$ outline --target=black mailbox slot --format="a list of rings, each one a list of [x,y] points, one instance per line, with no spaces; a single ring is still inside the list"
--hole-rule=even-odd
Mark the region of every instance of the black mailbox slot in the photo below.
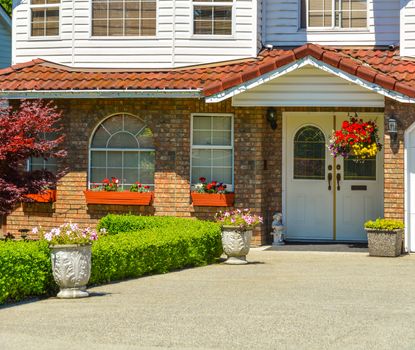
[[[367,186],[365,185],[352,185],[351,188],[352,191],[367,191]]]

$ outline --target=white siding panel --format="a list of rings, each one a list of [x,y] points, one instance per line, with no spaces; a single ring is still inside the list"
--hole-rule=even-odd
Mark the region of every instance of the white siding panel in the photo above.
[[[400,39],[400,51],[402,56],[415,57],[415,0],[401,0],[401,16]]]
[[[363,45],[367,46],[399,44],[399,17],[400,5],[399,0],[368,0],[368,29],[360,31],[336,30],[317,31],[305,30],[300,29],[300,21],[299,0],[269,0],[265,2],[264,9],[265,30],[263,42],[270,43],[277,46],[290,46],[301,45],[305,43],[310,42],[326,45],[342,45],[346,46],[359,45]]]
[[[14,0],[14,26],[15,48],[13,58],[14,63],[24,62],[38,57],[57,62],[77,67],[130,68],[164,68],[189,64],[199,64],[251,57],[257,55],[257,0],[236,0],[234,7],[234,32],[232,36],[226,38],[193,36],[192,9],[192,0],[158,0],[158,13],[157,36],[153,38],[93,38],[90,34],[91,19],[90,6],[90,0],[61,0],[61,24],[59,40],[31,39],[29,35],[29,17],[30,9],[27,0]]]
[[[331,107],[384,107],[384,97],[381,95],[349,82],[336,76],[311,66],[306,66],[249,90],[233,97],[233,106],[318,106],[322,107],[326,106]]]

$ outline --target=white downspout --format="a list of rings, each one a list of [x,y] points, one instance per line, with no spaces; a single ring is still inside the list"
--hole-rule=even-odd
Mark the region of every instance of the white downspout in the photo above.
[[[172,0],[172,7],[173,11],[172,22],[172,58],[171,56],[172,67],[175,67],[175,49],[176,25],[176,20],[175,22],[176,16],[176,0]]]

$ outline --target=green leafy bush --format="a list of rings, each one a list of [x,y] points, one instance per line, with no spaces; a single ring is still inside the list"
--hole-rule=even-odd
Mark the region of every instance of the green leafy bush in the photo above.
[[[389,230],[402,229],[404,228],[404,224],[402,221],[398,220],[394,220],[384,219],[379,218],[374,221],[367,221],[364,226],[364,227],[368,229],[385,230]]]
[[[29,296],[42,295],[51,292],[55,289],[51,268],[51,264],[48,246],[46,242],[0,242],[0,304],[8,300],[19,300]]]
[[[11,16],[12,12],[12,0],[0,0],[0,6],[2,6],[7,13],[7,14]]]
[[[105,229],[108,234],[116,234],[124,232],[138,231],[140,230],[154,228],[170,227],[177,224],[181,226],[185,223],[192,225],[199,221],[167,216],[160,217],[150,216],[138,216],[129,214],[125,215],[108,214],[108,215],[101,219],[97,226],[97,230]]]
[[[105,228],[111,234],[119,233],[105,237],[95,243],[92,248],[92,272],[91,283],[101,283],[135,277],[150,273],[162,273],[183,267],[204,265],[212,262],[222,254],[220,225],[211,222],[171,217],[152,217],[125,215],[109,215],[100,220],[99,229]]]
[[[164,273],[172,270],[186,267],[203,265],[214,262],[222,253],[220,226],[215,223],[190,219],[185,219],[170,217],[157,217],[109,215],[101,220],[99,227],[109,230],[113,235],[107,235],[92,244],[92,267],[90,284],[99,284],[122,279],[137,277],[151,273]],[[47,242],[43,241],[35,242],[0,242],[0,304],[6,301],[16,301],[31,296],[55,293],[57,288],[54,282],[51,270],[50,253]]]

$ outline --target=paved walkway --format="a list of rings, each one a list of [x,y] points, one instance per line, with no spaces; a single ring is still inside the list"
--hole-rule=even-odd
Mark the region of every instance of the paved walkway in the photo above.
[[[168,349],[366,349],[415,349],[415,255],[396,258],[370,258],[364,253],[293,252],[263,251],[254,248],[249,255],[251,264],[243,266],[229,266],[221,264],[132,280],[91,289],[95,296],[81,300],[60,300],[53,298],[0,309],[0,349]]]

